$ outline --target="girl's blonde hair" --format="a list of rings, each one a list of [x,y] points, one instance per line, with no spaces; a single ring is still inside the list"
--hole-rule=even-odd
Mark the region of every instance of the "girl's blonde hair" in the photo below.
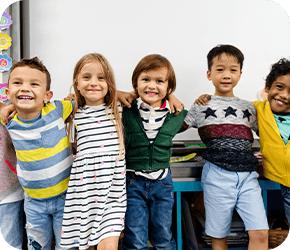
[[[90,53],[85,55],[79,60],[75,66],[73,76],[73,86],[76,97],[74,110],[68,122],[68,132],[70,139],[73,127],[73,118],[78,108],[82,107],[86,104],[85,99],[80,93],[77,87],[78,84],[77,79],[80,72],[83,67],[88,63],[95,61],[100,63],[104,74],[104,78],[106,82],[108,87],[108,91],[104,99],[106,107],[108,107],[106,116],[107,115],[114,125],[117,131],[120,149],[119,159],[124,157],[125,151],[123,137],[122,123],[118,108],[117,101],[117,92],[114,74],[111,66],[106,58],[100,54],[96,53]],[[111,109],[111,115],[108,114],[108,109]],[[74,143],[76,140],[76,136],[74,136]]]

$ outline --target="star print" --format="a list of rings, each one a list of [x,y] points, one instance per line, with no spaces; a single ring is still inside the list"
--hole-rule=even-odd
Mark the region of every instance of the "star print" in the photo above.
[[[236,117],[237,117],[236,113],[237,109],[233,109],[233,108],[229,106],[226,110],[224,110],[226,109],[222,110],[226,112],[225,117],[230,116],[228,115],[232,115]]]
[[[282,123],[284,121],[285,121],[287,120],[282,117],[279,117],[278,120]]]
[[[216,110],[212,110],[209,106],[207,109],[207,110],[201,112],[201,113],[205,113],[206,114],[205,119],[206,119],[210,116],[212,116],[216,118],[218,117],[215,115]]]
[[[252,115],[248,110],[248,109],[244,110],[243,111],[244,115],[243,118],[248,118],[248,122],[250,119],[251,114]]]

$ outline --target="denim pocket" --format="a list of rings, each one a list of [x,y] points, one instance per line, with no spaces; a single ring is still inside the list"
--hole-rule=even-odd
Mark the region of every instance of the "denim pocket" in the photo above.
[[[27,202],[31,202],[32,198],[30,197],[25,193],[24,194],[24,200]]]
[[[59,136],[58,138],[59,130],[58,126],[56,126],[48,130],[44,131],[41,132],[41,136],[44,148],[52,148],[56,146],[59,141]]]
[[[167,175],[164,179],[160,180],[158,180],[159,183],[162,187],[170,189],[173,189],[173,185],[171,175],[169,171]]]
[[[127,172],[126,173],[126,188],[128,189],[131,185],[132,183],[136,181],[135,176],[135,174],[133,172],[129,171]]]
[[[281,193],[283,197],[285,197],[289,196],[290,192],[290,188],[288,187],[283,186],[285,185],[280,184],[281,188]]]

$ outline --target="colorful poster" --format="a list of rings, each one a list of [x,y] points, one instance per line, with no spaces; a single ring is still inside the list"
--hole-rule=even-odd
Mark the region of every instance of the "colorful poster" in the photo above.
[[[12,41],[11,37],[6,34],[2,33],[0,33],[0,50],[7,50],[11,45],[11,41]]]
[[[6,55],[0,55],[0,71],[8,71],[12,65],[12,59],[5,54]]]
[[[9,28],[12,23],[12,20],[10,15],[5,12],[4,12],[1,18],[0,23],[0,29],[4,29]]]
[[[0,100],[4,100],[3,101],[7,100],[7,91],[6,93],[8,85],[5,83],[4,84],[0,83]]]

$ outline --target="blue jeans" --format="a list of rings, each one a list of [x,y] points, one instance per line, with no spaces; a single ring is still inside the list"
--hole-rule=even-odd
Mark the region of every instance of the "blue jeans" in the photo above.
[[[64,249],[60,247],[61,234],[63,215],[66,194],[64,193],[55,197],[44,199],[34,199],[29,197],[25,194],[24,210],[26,215],[26,226],[28,246],[28,250],[51,250],[52,239],[54,234],[56,243],[55,250]]]
[[[172,213],[174,202],[173,186],[171,176],[169,170],[167,177],[162,180],[151,180],[134,174],[133,172],[127,171],[126,175],[127,181],[127,209],[125,217],[125,227],[123,243],[123,250],[129,250],[133,249],[144,250],[149,249],[148,242],[149,239],[154,249],[161,250],[176,250],[176,243],[172,235],[171,229],[172,221]]]
[[[21,201],[13,202],[0,205],[0,226],[3,237],[6,241],[8,243],[13,247],[17,249],[22,249],[22,247],[24,236],[24,210],[23,206],[24,202],[22,199]]]
[[[280,187],[281,185],[281,192],[284,205],[286,217],[289,224],[290,226],[290,188],[288,187],[286,187],[281,184]]]

